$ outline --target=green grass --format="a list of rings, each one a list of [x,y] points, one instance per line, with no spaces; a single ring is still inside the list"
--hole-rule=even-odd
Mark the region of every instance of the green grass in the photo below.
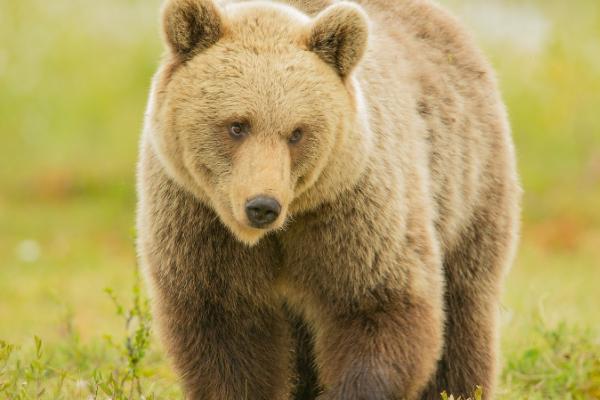
[[[138,278],[133,287],[132,304],[124,306],[111,289],[104,290],[115,306],[115,313],[123,324],[123,329],[119,331],[119,338],[106,334],[101,339],[96,339],[84,344],[72,325],[71,314],[65,316],[62,339],[47,349],[43,341],[34,335],[32,345],[21,348],[0,340],[0,394],[10,399],[20,400],[44,398],[57,400],[78,398],[95,399],[131,400],[175,398],[182,397],[174,383],[174,378],[164,366],[164,362],[156,350],[151,348],[151,319],[148,301],[142,296]]]
[[[162,50],[157,28],[159,0],[107,0],[100,2],[7,0],[0,2],[0,337],[0,398],[84,398],[97,392],[97,398],[124,398],[145,396],[163,399],[180,397],[175,379],[156,340],[134,342],[141,322],[147,321],[141,305],[128,325],[124,323],[138,294],[130,292],[135,283],[135,258],[133,238],[135,200],[134,177],[136,149],[149,82]],[[568,2],[557,0],[503,1],[507,13],[535,11],[533,17],[546,22],[547,30],[543,45],[531,52],[515,40],[497,39],[471,12],[478,2],[471,0],[443,0],[477,29],[476,36],[496,66],[511,117],[525,193],[522,242],[514,268],[508,276],[502,311],[503,368],[499,395],[500,399],[600,399],[600,290],[600,115],[600,3],[595,0]],[[103,292],[109,286],[116,297],[130,302],[119,316],[110,297]],[[524,36],[533,35],[526,25],[514,27]]]

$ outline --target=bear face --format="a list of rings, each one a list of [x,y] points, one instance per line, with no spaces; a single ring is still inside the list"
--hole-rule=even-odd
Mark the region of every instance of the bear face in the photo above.
[[[331,161],[332,150],[351,140],[360,123],[356,94],[352,74],[367,47],[368,27],[366,17],[358,6],[343,2],[329,7],[312,19],[291,7],[273,3],[253,1],[229,4],[219,7],[208,0],[171,0],[163,9],[163,30],[169,53],[155,81],[149,113],[150,139],[159,158],[172,177],[212,207],[223,222],[239,240],[254,245],[266,232],[283,227],[299,196],[315,185]]]

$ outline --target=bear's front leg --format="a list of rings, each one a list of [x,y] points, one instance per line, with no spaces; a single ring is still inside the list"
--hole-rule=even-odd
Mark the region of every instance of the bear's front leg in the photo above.
[[[354,309],[350,303],[346,311],[339,307],[329,307],[323,303],[323,309],[326,313],[316,337],[317,362],[323,387],[325,391],[319,400],[379,400],[416,399],[433,372],[439,355],[441,328],[439,313],[428,299],[416,297],[411,293],[380,287],[367,294],[375,303],[371,309]]]
[[[320,384],[323,389],[320,400],[376,400],[417,399],[432,375],[441,353],[443,332],[443,276],[440,257],[427,221],[416,212],[403,224],[394,214],[394,203],[388,198],[371,197],[366,201],[359,191],[350,201],[355,204],[377,201],[375,214],[365,207],[347,206],[343,203],[325,206],[311,214],[302,217],[282,236],[289,281],[291,303],[304,314],[313,330],[316,362]],[[370,187],[363,185],[361,190],[365,191]]]
[[[185,398],[189,400],[236,400],[245,399],[268,400],[288,400],[290,391],[289,350],[291,345],[286,327],[282,323],[279,311],[267,305],[254,304],[247,296],[235,300],[235,311],[222,305],[221,300],[212,293],[203,293],[200,288],[196,297],[185,298],[172,293],[159,294],[160,303],[155,309],[163,341],[183,385]]]
[[[277,268],[278,252],[272,240],[265,239],[258,245],[251,248],[235,240],[214,214],[190,196],[174,187],[169,181],[163,180],[160,185],[152,186],[147,192],[153,201],[142,205],[139,216],[140,226],[139,251],[152,292],[154,313],[159,333],[182,382],[186,398],[190,400],[287,400],[290,392],[290,334],[284,321],[280,305],[273,295],[272,285],[274,272]]]

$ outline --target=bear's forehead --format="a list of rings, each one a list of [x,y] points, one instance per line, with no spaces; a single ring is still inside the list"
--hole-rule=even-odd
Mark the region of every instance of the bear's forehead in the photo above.
[[[234,43],[251,51],[262,52],[282,52],[305,47],[305,35],[310,18],[293,7],[274,3],[259,1],[248,1],[250,2],[235,3],[225,8],[227,30],[224,39],[230,43]]]
[[[248,95],[256,100],[260,97],[277,99],[283,96],[289,99],[294,98],[300,102],[315,96],[319,98],[323,97],[323,91],[331,87],[332,81],[337,83],[337,77],[334,73],[328,74],[321,73],[323,69],[327,69],[316,56],[309,52],[297,50],[279,54],[257,52],[224,43],[218,45],[208,54],[201,55],[190,62],[181,75],[184,81],[194,82],[194,86],[203,91],[203,95],[210,94],[217,97]]]

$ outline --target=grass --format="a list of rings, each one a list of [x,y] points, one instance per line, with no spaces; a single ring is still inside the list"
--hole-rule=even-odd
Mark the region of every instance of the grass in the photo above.
[[[0,340],[0,394],[5,398],[18,400],[35,399],[65,399],[84,398],[90,400],[101,399],[124,400],[149,400],[181,397],[171,375],[163,376],[162,360],[158,354],[147,354],[152,351],[150,344],[151,320],[148,302],[141,293],[139,281],[137,278],[132,291],[132,300],[129,306],[123,306],[112,290],[104,290],[115,306],[115,314],[124,325],[118,339],[109,334],[103,335],[102,339],[83,344],[67,314],[65,322],[65,333],[63,339],[47,350],[39,336],[34,336],[31,345],[21,348]]]
[[[18,399],[127,398],[180,398],[175,378],[164,358],[159,343],[147,334],[147,312],[136,286],[133,235],[135,201],[134,174],[137,143],[149,82],[161,51],[157,25],[159,0],[107,0],[95,3],[66,1],[8,0],[0,3],[0,340],[0,398]],[[514,267],[507,279],[502,315],[503,366],[499,399],[600,399],[600,290],[600,125],[600,3],[594,0],[571,2],[544,0],[481,2],[470,0],[442,1],[464,17],[495,64],[511,117],[525,193],[522,244]],[[539,36],[531,26],[545,27],[537,48],[522,46],[526,38]],[[518,35],[498,37],[496,30],[512,22]],[[111,297],[127,301],[125,306],[116,309]],[[106,287],[113,288],[110,296],[103,292]]]
[[[124,324],[118,339],[110,334],[84,345],[67,317],[65,324],[66,329],[64,338],[47,349],[38,335],[27,345],[19,348],[0,339],[0,394],[9,399],[21,400],[36,399],[63,399],[84,398],[88,399],[139,400],[181,398],[174,376],[168,372],[160,355],[152,346],[150,335],[151,320],[148,304],[141,293],[137,279],[132,292],[132,303],[124,307],[111,290],[105,290],[115,306],[116,316]],[[532,321],[526,344],[518,345],[507,352],[508,360],[502,375],[502,382],[499,399],[600,399],[600,344],[597,337],[590,330],[569,326],[563,322],[551,327],[545,319],[545,312],[540,310],[530,317]],[[481,400],[484,390],[478,386],[470,400]],[[442,400],[465,400],[443,392],[439,395]]]

